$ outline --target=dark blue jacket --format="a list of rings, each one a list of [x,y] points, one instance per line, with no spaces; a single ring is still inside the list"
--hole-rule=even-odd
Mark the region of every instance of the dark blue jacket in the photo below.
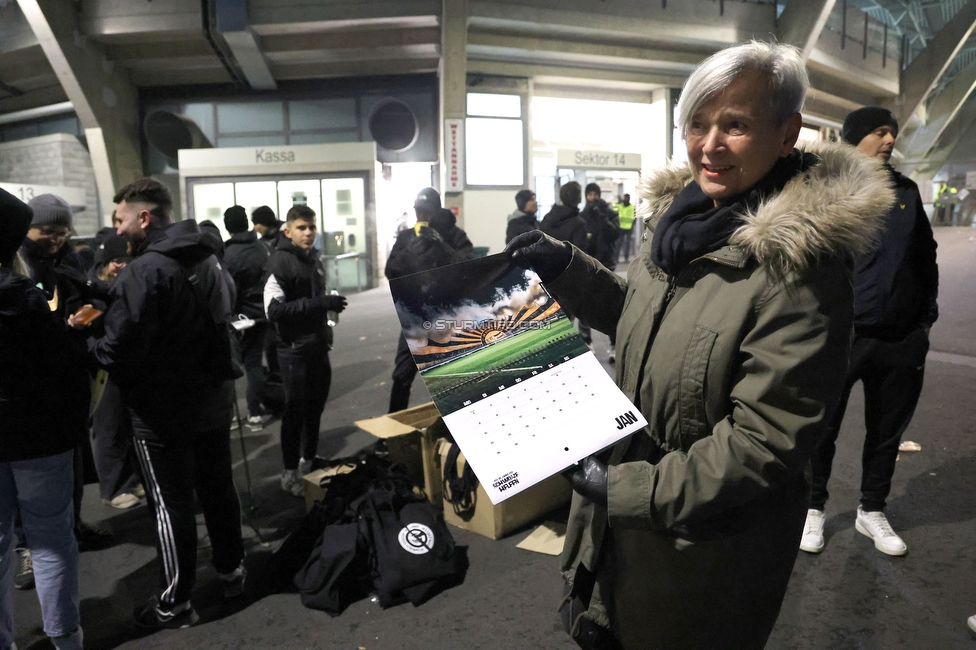
[[[924,211],[918,187],[912,180],[889,168],[896,191],[897,202],[885,218],[885,226],[880,243],[874,250],[856,260],[854,276],[855,300],[855,332],[859,335],[892,340],[900,340],[919,327],[932,325],[938,319],[938,269],[936,259],[936,245],[930,223]]]
[[[52,317],[46,298],[33,281],[6,268],[0,268],[0,367],[4,368],[0,375],[0,462],[27,460],[51,456],[73,449],[86,439],[90,393],[90,381],[84,349],[62,321]]]
[[[112,305],[104,317],[105,335],[93,342],[91,351],[98,364],[106,368],[122,392],[128,404],[157,435],[168,436],[205,431],[231,424],[233,385],[220,375],[227,361],[215,358],[215,351],[221,348],[220,337],[227,334],[214,326],[214,316],[229,317],[235,299],[233,281],[214,256],[221,243],[217,237],[200,232],[195,221],[186,220],[152,232],[140,243],[134,260],[121,271],[111,288]],[[194,289],[189,280],[195,273],[199,279],[199,293]]]

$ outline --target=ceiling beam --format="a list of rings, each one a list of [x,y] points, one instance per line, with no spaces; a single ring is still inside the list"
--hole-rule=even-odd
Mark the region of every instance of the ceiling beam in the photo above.
[[[944,166],[949,159],[955,155],[957,147],[970,130],[976,127],[976,102],[967,102],[958,112],[955,118],[945,130],[935,148],[931,150],[927,159],[916,165],[910,176],[917,182],[933,179]]]
[[[826,24],[828,18],[837,0],[805,0],[788,3],[778,20],[777,32],[780,42],[791,44],[800,49],[804,63],[809,59]]]
[[[969,0],[956,14],[934,37],[902,73],[901,92],[896,98],[887,101],[883,104],[892,111],[901,123],[906,123],[908,119],[923,103],[976,28],[976,0]],[[915,19],[914,12],[910,14]]]

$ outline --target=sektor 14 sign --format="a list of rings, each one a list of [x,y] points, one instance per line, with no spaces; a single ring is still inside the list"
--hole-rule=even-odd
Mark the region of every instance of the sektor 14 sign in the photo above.
[[[583,150],[574,150],[558,149],[557,154],[557,166],[565,168],[605,169],[612,170],[641,170],[641,155],[636,153]]]

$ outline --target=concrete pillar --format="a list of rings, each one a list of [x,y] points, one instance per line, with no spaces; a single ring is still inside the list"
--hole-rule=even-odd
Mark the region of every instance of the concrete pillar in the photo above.
[[[74,108],[85,131],[94,171],[104,225],[109,225],[115,190],[143,175],[139,130],[138,96],[135,87],[129,81],[124,71],[107,58],[99,45],[83,36],[78,28],[75,4],[58,0],[17,0],[21,9]]]
[[[443,11],[441,25],[441,54],[439,68],[440,122],[441,127],[440,168],[440,186],[442,190],[447,187],[447,177],[450,172],[449,152],[447,150],[449,134],[445,127],[445,120],[464,120],[466,113],[467,45],[468,37],[468,0],[443,0]],[[456,211],[458,216],[458,225],[464,228],[464,196],[462,192],[443,192],[443,202],[445,207]],[[462,173],[462,189],[464,181]]]

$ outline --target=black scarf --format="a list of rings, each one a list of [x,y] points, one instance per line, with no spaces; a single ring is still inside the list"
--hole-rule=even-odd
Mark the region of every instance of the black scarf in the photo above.
[[[690,261],[724,247],[739,224],[742,215],[750,209],[755,209],[763,199],[778,192],[796,175],[819,161],[816,155],[794,149],[788,156],[779,158],[771,170],[749,190],[715,206],[714,200],[704,194],[697,182],[693,181],[679,193],[670,207],[659,220],[654,232],[651,249],[651,260],[670,276],[676,276]]]

